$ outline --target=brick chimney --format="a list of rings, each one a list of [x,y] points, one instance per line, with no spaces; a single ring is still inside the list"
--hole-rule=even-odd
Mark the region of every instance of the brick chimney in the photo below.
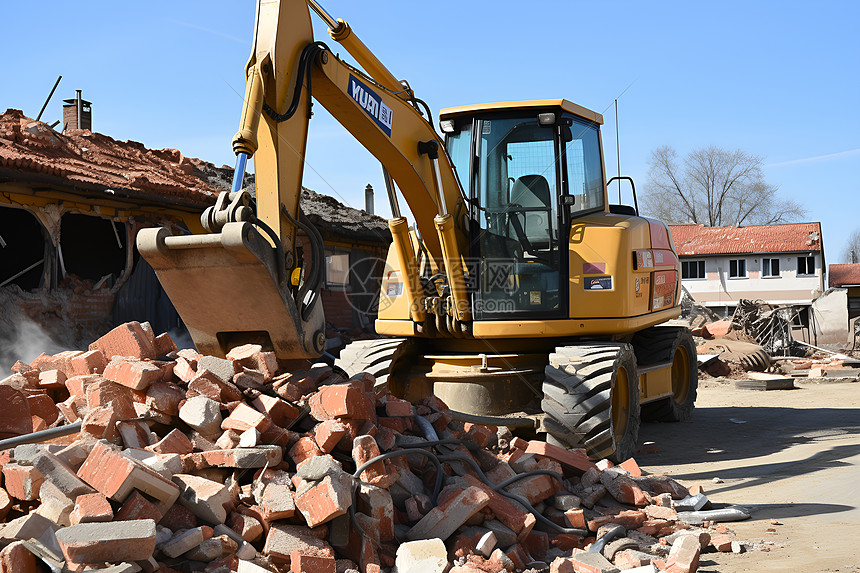
[[[63,100],[63,131],[77,129],[86,129],[92,131],[92,125],[91,102],[82,99],[81,94],[81,90],[76,90],[76,95],[74,99],[69,99]]]

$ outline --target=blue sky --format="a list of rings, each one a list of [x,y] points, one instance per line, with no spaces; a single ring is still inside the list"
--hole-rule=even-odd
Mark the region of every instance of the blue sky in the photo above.
[[[649,155],[658,146],[671,145],[681,154],[710,144],[765,156],[767,180],[808,208],[807,220],[822,222],[827,262],[839,262],[848,235],[860,226],[860,81],[860,2],[585,2],[517,1],[471,2],[439,0],[433,3],[322,1],[330,13],[345,20],[397,77],[406,79],[433,110],[461,104],[522,99],[565,98],[605,114],[604,140],[607,170],[614,175],[616,159],[613,100],[629,86],[619,101],[622,171],[644,186]],[[250,0],[152,2],[8,2],[2,8],[7,25],[0,40],[5,72],[0,88],[0,108],[18,107],[34,118],[58,74],[64,77],[43,118],[49,121],[61,118],[61,101],[80,89],[93,104],[94,129],[117,138],[135,140],[153,148],[170,147],[217,164],[234,163],[230,143],[237,126],[243,90],[243,67],[249,53],[255,7]],[[387,215],[379,164],[317,104],[311,126],[304,185],[360,207],[367,182],[377,189],[377,210]],[[319,38],[339,50],[315,17]]]

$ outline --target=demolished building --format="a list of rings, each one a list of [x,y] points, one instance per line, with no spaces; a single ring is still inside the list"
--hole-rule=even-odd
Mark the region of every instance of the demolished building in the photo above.
[[[134,244],[137,232],[144,227],[167,226],[175,233],[201,232],[199,216],[232,181],[232,169],[185,156],[176,149],[150,149],[135,141],[122,141],[85,129],[70,129],[60,133],[12,108],[0,115],[0,331],[1,365],[28,354],[25,348],[30,338],[42,349],[76,349],[118,324],[130,320],[147,320],[160,331],[182,332],[181,321],[146,263],[137,253]],[[303,209],[320,230],[326,247],[327,277],[322,299],[329,321],[334,328],[348,329],[373,325],[374,299],[363,294],[376,284],[364,284],[378,276],[378,261],[384,259],[390,237],[385,220],[303,189]],[[246,188],[253,190],[253,176],[246,176]]]

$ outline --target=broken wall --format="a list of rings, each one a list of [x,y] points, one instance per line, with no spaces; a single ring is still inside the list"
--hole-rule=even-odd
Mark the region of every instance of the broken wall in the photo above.
[[[849,340],[848,297],[848,289],[842,288],[830,288],[813,301],[811,309],[811,322],[810,327],[813,344],[820,345],[831,345],[844,346]]]

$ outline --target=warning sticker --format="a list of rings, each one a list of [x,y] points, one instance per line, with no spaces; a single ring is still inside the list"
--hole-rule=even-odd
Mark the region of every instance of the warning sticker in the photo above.
[[[677,283],[677,278],[676,271],[663,271],[654,273],[652,303],[652,310],[658,310],[673,306],[675,301],[675,295]]]
[[[537,305],[541,304],[541,291],[530,291],[530,304],[533,305]]]
[[[612,276],[606,276],[604,277],[590,277],[586,278],[584,282],[584,286],[585,290],[607,290],[612,288]]]

